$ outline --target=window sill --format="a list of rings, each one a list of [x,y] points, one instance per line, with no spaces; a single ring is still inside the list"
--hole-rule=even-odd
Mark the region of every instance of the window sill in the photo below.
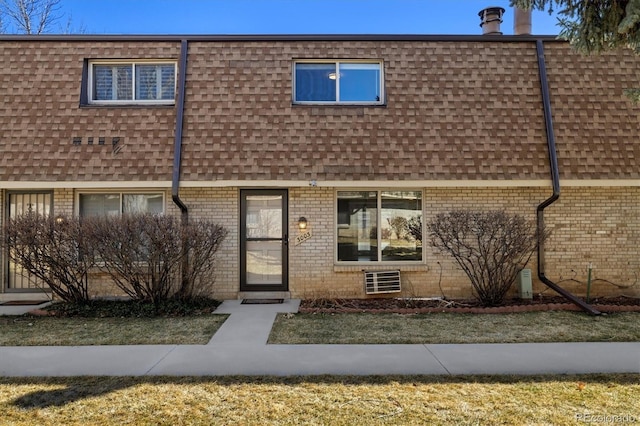
[[[349,108],[376,107],[385,107],[388,105],[382,102],[370,103],[362,102],[364,103],[342,103],[320,102],[297,102],[293,101],[291,105],[294,107],[326,107]]]
[[[99,109],[112,108],[151,108],[168,109],[172,109],[175,107],[175,103],[168,104],[148,103],[110,103],[106,104],[98,103],[81,103],[80,106],[82,108],[95,108]]]
[[[333,271],[336,272],[352,272],[373,271],[391,270],[389,269],[399,270],[403,272],[424,272],[430,269],[426,263],[416,263],[406,264],[390,263],[386,264],[378,263],[364,263],[347,265],[341,264],[334,264]]]

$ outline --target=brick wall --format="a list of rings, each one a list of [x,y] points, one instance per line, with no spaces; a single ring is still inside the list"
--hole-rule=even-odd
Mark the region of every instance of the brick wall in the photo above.
[[[73,189],[55,189],[53,194],[54,200],[54,215],[62,215],[71,216],[75,215],[74,204],[74,193]]]
[[[427,297],[444,296],[452,298],[471,297],[471,287],[466,276],[448,256],[435,253],[426,242],[423,246],[426,254],[426,263],[419,265],[384,266],[364,263],[353,266],[334,265],[334,189],[310,188],[290,190],[292,223],[300,214],[309,219],[313,237],[299,246],[290,246],[290,286],[293,297],[366,297],[363,287],[363,269],[400,269],[403,286],[402,297]],[[424,223],[432,219],[437,213],[472,206],[479,209],[504,209],[510,212],[523,214],[535,222],[535,213],[537,205],[548,196],[548,190],[525,188],[506,189],[502,188],[427,188],[424,193]],[[535,270],[535,258],[528,265]]]
[[[587,265],[593,265],[592,296],[619,295],[640,296],[640,259],[637,248],[640,242],[640,187],[565,187],[560,199],[545,210],[545,220],[551,236],[546,245],[546,275],[553,281],[581,296],[586,294]],[[364,297],[362,269],[388,269],[384,266],[363,263],[353,266],[335,264],[335,188],[309,187],[289,189],[289,285],[292,297]],[[218,254],[218,269],[213,296],[222,299],[235,299],[239,290],[239,187],[225,188],[182,188],[180,196],[189,208],[190,220],[207,219],[223,225],[229,232]],[[550,196],[550,188],[523,188],[427,188],[424,192],[424,222],[431,220],[437,213],[458,209],[504,209],[509,212],[521,214],[535,222],[537,205]],[[471,287],[466,276],[448,256],[436,253],[425,243],[426,264],[399,266],[402,272],[403,296],[414,297],[445,296],[451,298],[471,297]],[[74,191],[57,188],[54,192],[55,213],[68,213],[74,212]],[[104,276],[94,275],[92,279],[91,293],[98,295],[119,294]],[[306,217],[312,238],[296,246],[295,239],[299,232],[297,223],[300,216]],[[536,279],[537,263],[535,253],[528,266],[533,271],[534,293],[555,294]],[[168,214],[179,215],[179,211],[168,196],[166,210]],[[0,191],[0,202],[4,205],[4,192]]]
[[[547,222],[553,233],[546,247],[547,256],[546,261],[547,276],[569,290],[581,294],[585,294],[588,264],[593,265],[591,295],[616,294],[640,296],[640,250],[640,188],[604,188],[564,188],[558,201],[547,209]]]
[[[579,295],[586,295],[586,268],[590,262],[595,267],[591,295],[640,295],[640,285],[635,285],[640,274],[640,259],[637,249],[640,238],[640,188],[565,188],[557,203],[547,208],[545,216],[547,228],[553,233],[546,246],[546,277]],[[363,288],[363,269],[385,269],[375,265],[341,266],[334,264],[334,190],[325,188],[310,188],[290,190],[290,207],[291,235],[295,236],[297,217],[304,216],[308,219],[313,235],[311,239],[298,246],[290,245],[290,287],[293,297],[366,297]],[[424,194],[425,224],[438,213],[456,209],[504,209],[508,212],[521,214],[535,223],[537,206],[551,194],[548,188],[427,188]],[[436,253],[425,242],[426,264],[414,266],[401,266],[404,296],[415,297],[445,296],[450,298],[471,297],[471,289],[468,279],[449,256]],[[527,266],[533,271],[534,294],[556,295],[537,279],[537,261],[535,253]],[[582,282],[567,281],[570,277]],[[510,294],[516,295],[515,285]]]
[[[289,246],[289,286],[293,297],[326,297],[331,294],[340,295],[355,295],[358,284],[349,277],[345,280],[344,276],[334,273],[333,268],[334,251],[333,247],[334,233],[334,191],[330,188],[295,188],[289,191],[289,233],[291,242]],[[312,234],[312,238],[295,246],[295,238],[300,232],[298,225],[298,219],[302,216],[308,220],[308,229]]]
[[[217,255],[218,270],[216,274],[216,279],[213,296],[222,299],[235,299],[239,290],[239,245],[238,241],[239,229],[239,188],[181,188],[180,197],[189,208],[189,220],[207,219],[219,224],[227,229],[228,234]],[[172,202],[169,210],[177,210]]]

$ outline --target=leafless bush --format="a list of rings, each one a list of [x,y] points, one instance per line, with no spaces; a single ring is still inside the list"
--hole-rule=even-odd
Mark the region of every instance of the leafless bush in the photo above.
[[[131,215],[94,217],[86,220],[90,225],[99,267],[110,275],[114,282],[121,290],[134,299],[155,303],[169,297],[179,271],[179,263],[182,253],[178,222],[171,216],[144,214],[146,215]]]
[[[197,221],[188,223],[181,228],[181,236],[183,243],[183,255],[187,255],[183,261],[180,287],[176,294],[178,298],[187,300],[210,293],[215,281],[215,256],[228,232],[222,226],[206,221]]]
[[[210,291],[214,281],[214,256],[227,233],[218,225],[207,222],[196,222],[192,224],[183,225],[173,216],[142,214],[116,217],[97,217],[89,219],[96,256],[100,261],[97,266],[107,272],[120,289],[134,299],[156,303],[172,297],[177,297],[184,300],[198,296]]]
[[[477,298],[486,306],[492,306],[500,304],[522,268],[527,264],[537,245],[537,237],[534,225],[528,222],[521,215],[510,215],[503,211],[478,212],[474,211],[453,211],[439,214],[428,225],[432,246],[442,252],[450,254],[470,279]],[[540,238],[546,238],[546,233]]]
[[[9,219],[4,228],[3,245],[10,261],[20,266],[49,287],[53,293],[64,301],[78,303],[89,301],[88,288],[88,272],[94,265],[92,256],[89,252],[89,246],[83,226],[78,219],[63,216],[53,217],[47,217],[33,213],[29,213]]]

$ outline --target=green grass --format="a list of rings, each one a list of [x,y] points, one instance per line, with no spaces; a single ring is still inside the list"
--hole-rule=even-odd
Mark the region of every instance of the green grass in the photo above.
[[[640,313],[621,313],[592,317],[580,312],[550,311],[510,314],[464,314],[444,313],[407,315],[354,313],[344,314],[279,314],[269,337],[269,343],[282,344],[387,344],[458,343],[509,343],[538,342],[601,342],[640,341]]]
[[[88,345],[130,345],[153,344],[206,344],[226,319],[226,315],[208,315],[197,316],[142,318],[68,318],[17,316],[0,316],[0,346],[47,346],[56,345],[65,346]]]
[[[0,379],[0,423],[14,425],[119,425],[126,424],[159,425],[194,424],[249,425],[473,425],[481,424],[578,425],[586,422],[578,416],[593,415],[619,416],[640,423],[640,411],[636,400],[640,392],[640,374],[620,375],[509,377],[500,376],[428,377],[389,376],[361,377],[328,376],[275,378],[271,377],[177,378],[162,377],[154,378],[109,377]]]

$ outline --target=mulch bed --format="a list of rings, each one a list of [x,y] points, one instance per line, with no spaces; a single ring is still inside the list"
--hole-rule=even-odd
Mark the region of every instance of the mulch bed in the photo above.
[[[493,307],[485,307],[475,300],[416,299],[390,298],[346,299],[313,299],[303,300],[298,311],[304,313],[395,313],[405,314],[449,312],[454,313],[483,313],[490,314],[561,310],[572,311],[581,311],[581,308],[561,297],[536,296],[533,300],[514,299],[505,301],[504,305]],[[591,301],[593,307],[603,313],[626,312],[640,312],[640,298],[618,297],[614,298],[598,298]]]

